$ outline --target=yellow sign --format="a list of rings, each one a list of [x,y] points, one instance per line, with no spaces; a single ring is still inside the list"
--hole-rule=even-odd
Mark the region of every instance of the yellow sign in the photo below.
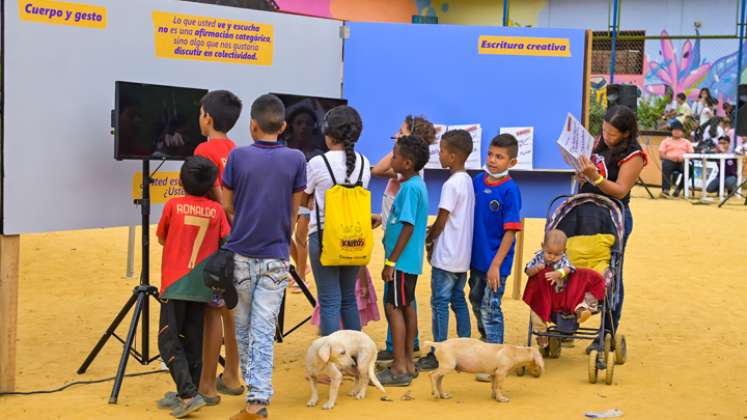
[[[162,58],[184,59],[272,66],[274,38],[272,25],[259,23],[153,11],[152,11],[156,56]]]
[[[565,38],[544,38],[530,37],[508,36],[480,36],[478,43],[478,48],[479,54],[513,55],[532,56],[571,57],[569,39]]]
[[[26,21],[51,24],[65,25],[88,28],[104,29],[106,26],[106,13],[107,11],[105,7],[57,1],[43,0],[18,0],[20,19]]]
[[[151,204],[162,204],[174,197],[179,197],[184,195],[184,191],[179,178],[179,172],[159,172],[154,175],[150,188]],[[133,200],[142,198],[142,172],[138,171],[133,175],[132,190],[132,196]]]

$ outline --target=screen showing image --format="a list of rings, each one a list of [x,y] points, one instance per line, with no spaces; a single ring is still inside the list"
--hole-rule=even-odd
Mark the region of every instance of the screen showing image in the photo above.
[[[326,98],[274,93],[285,104],[287,128],[280,139],[289,147],[297,149],[303,152],[308,160],[317,155],[324,153],[327,149],[322,131],[322,124],[325,113],[336,106],[347,105],[347,100],[336,98]]]
[[[206,140],[201,134],[199,126],[200,100],[208,91],[204,89],[188,88],[117,81],[115,87],[115,160],[127,159],[180,160],[192,155],[197,145]]]

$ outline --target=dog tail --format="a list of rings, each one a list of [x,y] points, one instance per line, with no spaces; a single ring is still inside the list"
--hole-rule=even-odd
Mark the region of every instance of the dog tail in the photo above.
[[[386,395],[388,394],[378,379],[376,373],[375,368],[375,364],[373,361],[369,366],[368,372],[369,378],[369,379],[374,386],[381,391]]]

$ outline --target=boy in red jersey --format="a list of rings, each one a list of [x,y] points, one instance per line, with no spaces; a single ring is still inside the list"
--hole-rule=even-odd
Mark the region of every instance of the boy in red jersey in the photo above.
[[[203,349],[203,368],[200,380],[199,392],[211,403],[217,404],[220,399],[217,392],[230,395],[242,395],[244,390],[239,378],[239,357],[235,334],[235,325],[232,314],[221,297],[214,293],[212,301],[205,307]],[[208,92],[201,100],[199,124],[202,133],[209,140],[198,145],[194,152],[195,156],[202,156],[212,161],[218,167],[218,177],[210,194],[211,198],[222,204],[222,177],[229,153],[235,148],[235,143],[227,137],[227,132],[233,128],[241,113],[242,103],[237,96],[227,90],[217,90]],[[225,364],[224,371],[216,380],[216,373],[221,344],[225,344]],[[233,222],[232,217],[228,216],[229,223]]]
[[[228,90],[215,90],[207,93],[200,101],[200,111],[199,124],[202,136],[207,137],[207,141],[198,145],[194,152],[194,156],[202,156],[212,161],[218,167],[218,177],[210,197],[221,203],[222,197],[222,176],[229,154],[235,147],[235,143],[227,137],[227,133],[232,129],[239,117],[242,109],[242,104],[239,98]]]
[[[201,268],[207,258],[218,250],[221,240],[228,236],[230,229],[225,213],[220,204],[206,197],[213,186],[217,175],[217,168],[213,163],[203,157],[189,157],[181,167],[180,178],[187,195],[169,200],[166,204],[158,226],[157,237],[163,246],[162,265],[161,306],[159,326],[158,344],[162,359],[166,362],[177,389],[177,393],[168,393],[158,403],[159,407],[173,409],[172,414],[179,419],[207,404],[205,398],[198,394],[197,386],[200,379],[202,364],[203,316],[205,302],[210,300],[212,292],[202,282]]]

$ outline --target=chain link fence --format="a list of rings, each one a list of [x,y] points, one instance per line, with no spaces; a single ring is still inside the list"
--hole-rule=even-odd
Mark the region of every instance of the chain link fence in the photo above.
[[[631,84],[638,87],[638,114],[640,127],[645,130],[665,129],[668,111],[677,107],[676,96],[680,93],[684,94],[689,105],[697,111],[701,106],[697,104],[701,89],[708,89],[718,116],[731,117],[736,98],[738,37],[734,35],[701,36],[695,27],[696,34],[671,36],[665,31],[654,35],[641,31],[620,30],[617,35],[615,57],[614,80],[611,76],[612,38],[609,32],[593,32],[591,68],[592,73],[590,103],[592,129],[597,131],[601,121],[600,113],[606,108],[606,88],[613,79],[615,84]],[[693,131],[700,122],[697,117],[687,121]],[[747,57],[743,57],[743,64],[747,64]]]

